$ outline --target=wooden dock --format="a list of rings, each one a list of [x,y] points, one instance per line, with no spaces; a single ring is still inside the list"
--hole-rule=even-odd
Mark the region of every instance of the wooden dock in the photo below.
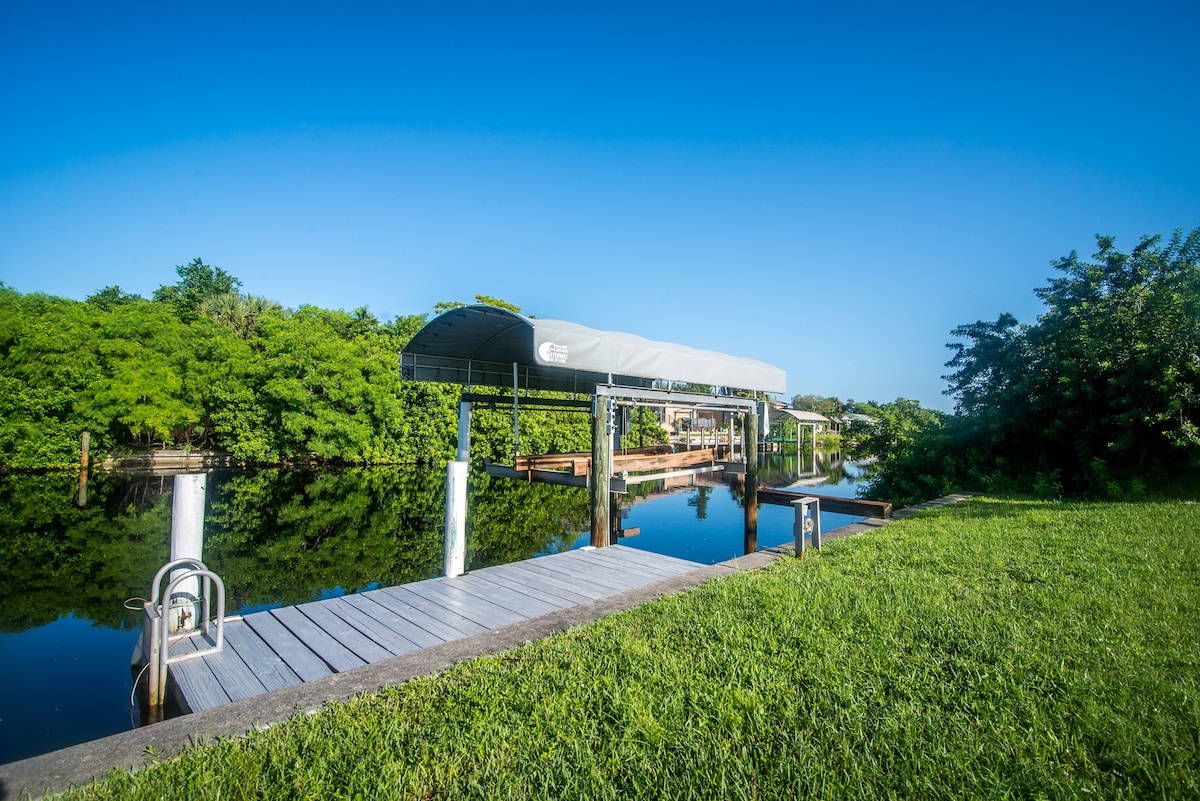
[[[225,619],[224,650],[169,664],[169,687],[183,708],[195,713],[474,634],[499,628],[705,567],[701,564],[616,545],[604,548],[576,550],[478,570],[453,578],[438,578]],[[201,633],[171,644],[171,655],[193,652],[206,645]]]

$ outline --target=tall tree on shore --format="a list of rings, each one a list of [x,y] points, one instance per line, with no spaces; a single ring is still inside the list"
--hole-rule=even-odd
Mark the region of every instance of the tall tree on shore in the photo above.
[[[153,301],[171,305],[181,320],[190,322],[200,315],[200,305],[213,296],[227,294],[236,294],[241,286],[241,281],[220,268],[204,264],[201,258],[197,258],[188,264],[175,267],[180,280],[172,285],[162,285],[153,294]]]
[[[1200,227],[1185,235],[1177,230],[1165,245],[1159,235],[1145,236],[1129,254],[1118,250],[1113,237],[1097,236],[1098,250],[1092,262],[1081,260],[1076,252],[1051,263],[1061,274],[1035,291],[1048,307],[1033,326],[1020,326],[1012,315],[1004,314],[991,323],[981,321],[953,330],[966,343],[952,343],[948,391],[964,421],[963,434],[977,466],[1015,473],[1023,469],[1075,491],[1106,492],[1123,480],[1153,472],[1167,473],[1200,467]]]

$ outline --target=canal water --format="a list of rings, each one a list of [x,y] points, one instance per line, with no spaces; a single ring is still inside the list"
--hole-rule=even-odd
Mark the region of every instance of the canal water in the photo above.
[[[140,713],[133,704],[130,658],[137,639],[141,605],[156,571],[169,559],[173,477],[93,474],[82,498],[77,478],[68,474],[0,475],[0,764],[137,727]],[[207,473],[203,559],[226,583],[228,613],[241,614],[441,575],[445,473],[389,467],[347,470],[226,470]],[[467,569],[501,564],[589,544],[587,490],[493,479],[474,474],[469,489]],[[743,513],[737,486],[686,480],[674,486],[644,484],[624,499],[622,518],[625,545],[709,564],[742,555]],[[865,470],[825,455],[763,455],[760,483],[852,498]],[[792,540],[792,511],[764,504],[759,511],[759,548]],[[830,530],[858,519],[826,513],[822,528]]]

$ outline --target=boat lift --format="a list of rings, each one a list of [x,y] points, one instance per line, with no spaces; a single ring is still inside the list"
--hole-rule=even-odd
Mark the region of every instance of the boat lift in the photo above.
[[[766,393],[783,393],[787,387],[784,371],[758,361],[651,340],[624,333],[595,330],[565,321],[528,318],[500,307],[466,306],[447,311],[424,326],[400,352],[405,379],[458,384],[466,388],[459,407],[457,458],[447,466],[446,576],[462,574],[465,558],[466,487],[472,404],[511,404],[514,416],[514,464],[486,466],[490,475],[588,487],[590,499],[591,543],[595,548],[608,546],[613,540],[612,496],[634,483],[684,475],[722,471],[744,473],[747,492],[745,507],[746,543],[757,541],[757,445],[760,431],[766,431]],[[613,454],[619,408],[666,405],[718,411],[731,416],[730,443],[726,451],[636,454]],[[591,417],[591,449],[589,454],[571,454],[569,471],[560,455],[521,458],[517,422],[522,407],[586,411]],[[740,455],[734,455],[733,418],[742,419],[743,443]],[[676,384],[713,387],[712,394],[674,391]],[[477,387],[511,390],[511,394],[477,394]],[[529,391],[550,391],[560,397],[531,397]]]

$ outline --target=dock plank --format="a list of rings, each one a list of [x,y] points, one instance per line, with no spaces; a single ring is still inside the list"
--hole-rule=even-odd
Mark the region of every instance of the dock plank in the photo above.
[[[488,581],[485,577],[468,574],[463,576],[461,581],[457,581],[454,586],[464,592],[472,594],[488,602],[509,610],[527,619],[556,611],[564,607],[559,604],[552,604]]]
[[[610,575],[610,571],[604,571],[597,565],[571,558],[566,558],[567,554],[557,554],[551,557],[542,557],[540,561],[529,563],[528,567],[560,576],[577,586],[579,592],[584,592],[585,588],[594,587],[598,598],[631,588],[632,583],[626,579]]]
[[[652,552],[633,546],[625,546],[618,545],[602,549],[597,549],[601,554],[635,559],[641,563],[658,566],[672,571],[677,575],[703,568],[705,565],[692,561]]]
[[[168,664],[169,679],[175,683],[177,692],[182,697],[184,706],[190,711],[194,712],[217,707],[229,703],[231,699],[222,687],[204,658],[197,657]]]
[[[211,670],[214,677],[231,701],[237,701],[264,693],[267,689],[236,651],[226,643],[221,650],[205,656],[202,660]],[[187,661],[200,661],[197,657]]]
[[[365,664],[383,660],[395,655],[377,642],[354,627],[347,624],[345,620],[333,612],[332,607],[337,599],[327,601],[313,602],[299,605],[295,608],[307,617],[332,639],[339,643]],[[339,671],[347,669],[338,667]]]
[[[534,582],[538,582],[538,586],[546,586],[556,589],[561,589],[584,596],[589,600],[595,600],[616,593],[619,589],[605,587],[582,580],[577,572],[565,572],[553,569],[550,563],[544,563],[539,559],[512,566],[510,574]]]
[[[465,592],[444,579],[434,579],[407,585],[403,589],[442,606],[481,626],[486,630],[502,627],[523,620],[527,618]]]
[[[357,593],[346,598],[347,602],[366,614],[397,632],[403,637],[423,648],[437,645],[463,635],[455,630],[428,617],[417,609],[394,599],[379,590]],[[429,629],[439,629],[444,628],[450,634],[444,637]]]
[[[286,663],[259,635],[243,621],[227,621],[225,628],[225,638],[227,646],[233,648],[251,669],[267,691],[281,689],[301,683],[301,678]]]
[[[258,634],[274,653],[284,660],[285,664],[305,682],[325,677],[333,673],[330,667],[269,612],[265,611],[246,616],[242,619],[254,632]]]
[[[390,656],[419,650],[420,646],[369,615],[343,598],[337,598],[328,603],[329,612],[378,645]]]
[[[289,630],[309,649],[328,665],[333,672],[340,672],[364,665],[366,661],[357,656],[295,607],[282,607],[268,612]]]
[[[565,557],[556,564],[572,563],[583,575],[587,575],[593,580],[601,581],[622,591],[649,583],[646,579],[609,562],[601,557],[597,558],[589,554],[580,554],[576,556],[576,551],[561,556]]]
[[[446,642],[473,634],[485,632],[487,628],[459,615],[432,601],[407,590],[408,584],[396,587],[384,588],[378,591],[387,597],[390,602],[400,608],[410,608],[421,614],[412,615],[411,619],[423,628],[443,637]]]
[[[586,596],[565,589],[555,588],[543,583],[534,584],[527,580],[523,581],[517,576],[508,572],[493,572],[489,569],[485,571],[476,571],[471,574],[477,578],[520,593],[526,594],[562,608],[566,608],[588,600]]]
[[[639,576],[650,581],[655,581],[670,577],[677,574],[675,570],[640,560],[635,556],[631,556],[624,554],[609,554],[610,548],[602,548],[590,554],[590,558],[599,560],[611,568],[635,576]]]

